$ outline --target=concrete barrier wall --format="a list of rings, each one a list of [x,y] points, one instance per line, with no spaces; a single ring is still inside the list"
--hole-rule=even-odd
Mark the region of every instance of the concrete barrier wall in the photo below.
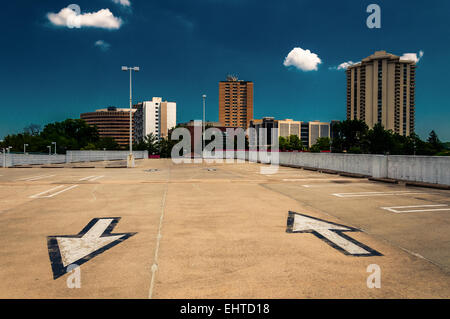
[[[67,151],[66,156],[66,163],[77,162],[85,162],[98,161],[121,160],[126,160],[129,153],[129,151]],[[148,158],[148,151],[132,151],[136,159],[141,159]]]
[[[65,155],[35,155],[13,154],[1,154],[2,167],[9,167],[17,165],[31,165],[46,164],[50,164],[65,163],[66,157]]]
[[[279,164],[284,165],[294,165],[334,170],[336,171],[360,174],[378,178],[389,178],[410,181],[423,182],[446,185],[450,185],[450,157],[426,156],[407,156],[405,155],[393,156],[362,154],[315,153],[293,152],[279,152]],[[245,159],[255,163],[255,157],[260,161],[263,156],[258,154],[246,152]]]
[[[67,155],[40,155],[26,154],[28,155],[20,154],[0,154],[0,167],[9,167],[19,165],[28,165],[51,164],[78,162],[105,161],[112,160],[126,160],[129,151],[67,151]],[[133,153],[136,159],[148,158],[148,151],[134,151]]]
[[[450,185],[450,157],[424,156],[388,156],[388,177],[403,180],[426,182],[445,185]]]

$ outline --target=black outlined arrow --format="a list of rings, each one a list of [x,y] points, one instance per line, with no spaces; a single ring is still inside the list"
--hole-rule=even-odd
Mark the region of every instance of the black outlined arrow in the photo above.
[[[334,248],[347,255],[359,257],[382,256],[382,254],[344,234],[344,232],[357,232],[361,231],[355,228],[334,223],[309,216],[293,212],[289,212],[286,232],[291,233],[311,233],[321,239]]]
[[[111,231],[115,228],[121,217],[106,217],[104,218],[93,218],[78,235],[47,236],[47,242],[50,260],[53,272],[53,278],[56,279],[64,275],[67,271],[67,267],[73,264],[80,266],[96,256],[122,242],[137,233],[125,233],[111,234]]]

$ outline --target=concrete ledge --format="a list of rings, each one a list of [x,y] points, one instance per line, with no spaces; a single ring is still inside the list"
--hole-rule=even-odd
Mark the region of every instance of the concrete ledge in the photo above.
[[[361,178],[368,178],[371,177],[367,175],[354,173],[340,172],[339,175],[344,177]]]
[[[335,175],[339,174],[339,172],[334,170],[324,169],[320,169],[319,171],[320,173],[331,174]]]
[[[319,169],[317,168],[304,166],[303,169],[309,171],[319,171]]]
[[[299,165],[285,164],[278,164],[282,167],[286,167],[300,169],[303,167]]]
[[[17,165],[9,167],[10,168],[33,168],[33,166],[26,166]]]
[[[79,169],[90,168],[88,169],[96,168],[95,166],[73,166],[70,168]]]
[[[429,188],[442,189],[446,190],[450,190],[450,185],[435,184],[431,183],[421,182],[417,182],[405,181],[405,185],[408,186],[422,187]]]
[[[65,166],[40,166],[40,168],[65,168]]]
[[[398,180],[387,178],[379,178],[369,177],[368,179],[371,181],[382,182],[387,183],[398,184],[399,182]]]

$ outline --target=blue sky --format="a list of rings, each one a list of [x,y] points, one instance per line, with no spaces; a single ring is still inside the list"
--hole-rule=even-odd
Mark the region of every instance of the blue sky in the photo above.
[[[450,141],[450,100],[449,96],[450,72],[450,2],[442,0],[371,1],[351,0],[338,1],[304,0],[289,1],[235,0],[164,0],[160,1],[112,0],[34,1],[3,2],[0,14],[0,59],[2,63],[0,74],[0,136],[18,132],[31,123],[43,124],[68,118],[78,118],[81,113],[109,106],[128,107],[128,76],[120,70],[121,65],[140,66],[142,72],[135,74],[134,101],[148,100],[155,96],[177,102],[178,122],[201,118],[202,94],[207,94],[207,119],[218,120],[218,82],[230,74],[237,74],[240,79],[254,81],[254,118],[270,116],[300,120],[343,120],[346,115],[346,88],[345,71],[332,69],[347,61],[358,61],[380,49],[399,55],[424,52],[418,64],[416,96],[416,130],[423,138],[434,128],[443,141]],[[321,62],[314,70],[306,71],[282,65],[286,57],[296,47],[315,53]],[[68,28],[63,10],[72,3],[78,4],[83,16],[80,28]],[[381,29],[368,29],[366,8],[371,2],[381,6]]]

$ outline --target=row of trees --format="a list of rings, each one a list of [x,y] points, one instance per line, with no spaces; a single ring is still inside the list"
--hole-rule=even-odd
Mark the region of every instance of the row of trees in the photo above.
[[[68,119],[64,121],[52,123],[46,125],[42,131],[39,125],[32,124],[23,129],[22,133],[10,135],[6,136],[0,144],[0,148],[12,147],[11,152],[23,152],[24,148],[24,144],[29,144],[26,148],[27,152],[44,153],[48,153],[48,146],[52,147],[52,154],[54,151],[54,146],[51,142],[56,142],[57,153],[63,154],[68,150],[83,150],[106,149],[111,150],[120,149],[119,145],[115,142],[113,138],[100,138],[97,128],[88,125],[84,120],[78,119]]]
[[[327,137],[317,139],[315,144],[308,149],[297,135],[286,137],[279,137],[279,147],[281,151],[302,151],[307,150],[313,152],[329,151],[339,153],[345,152],[352,153],[407,155],[450,155],[450,143],[442,143],[433,130],[426,141],[421,140],[417,135],[403,136],[389,130],[385,130],[381,124],[377,124],[371,129],[361,120],[347,120],[334,125],[332,129],[332,140]],[[6,136],[0,144],[0,148],[12,147],[12,152],[23,152],[24,144],[28,144],[27,151],[44,153],[48,152],[48,146],[52,146],[52,153],[54,150],[52,142],[56,142],[57,153],[64,153],[68,150],[100,150],[104,149],[113,150],[122,149],[112,138],[100,138],[97,127],[89,126],[84,120],[78,119],[66,119],[68,120],[47,124],[42,131],[39,126],[33,124],[25,128],[22,133]],[[162,157],[170,157],[172,147],[178,142],[170,140],[172,129],[169,133],[169,138],[159,139],[153,134],[148,135],[141,141],[133,145],[133,150],[148,150],[149,154],[158,155]],[[245,147],[248,148],[248,140],[246,139]],[[237,144],[235,140],[235,149]]]
[[[431,131],[429,136],[426,141],[421,140],[418,135],[412,134],[409,136],[404,136],[385,129],[381,124],[377,124],[370,130],[365,122],[358,120],[348,120],[335,124],[332,129],[333,140],[327,137],[322,137],[317,139],[316,143],[309,148],[303,145],[302,141],[295,134],[288,137],[279,137],[279,148],[283,151],[309,151],[314,152],[329,151],[337,153],[353,153],[407,155],[437,155],[441,156],[450,155],[450,143],[442,143],[435,132]]]
[[[179,141],[173,141],[169,138],[158,139],[158,137],[152,133],[148,134],[143,140],[137,143],[133,144],[133,150],[148,150],[149,155],[158,155],[164,158],[171,158],[171,153],[172,147]],[[170,136],[171,131],[168,135]]]
[[[405,136],[395,133],[390,130],[385,130],[381,124],[376,124],[370,130],[365,122],[358,120],[347,120],[333,125],[333,138],[331,142],[331,152],[338,152],[380,154],[405,155],[439,155],[441,156],[450,155],[450,152],[440,140],[435,132],[431,131],[426,141],[421,140],[418,135],[413,133],[409,136]]]

